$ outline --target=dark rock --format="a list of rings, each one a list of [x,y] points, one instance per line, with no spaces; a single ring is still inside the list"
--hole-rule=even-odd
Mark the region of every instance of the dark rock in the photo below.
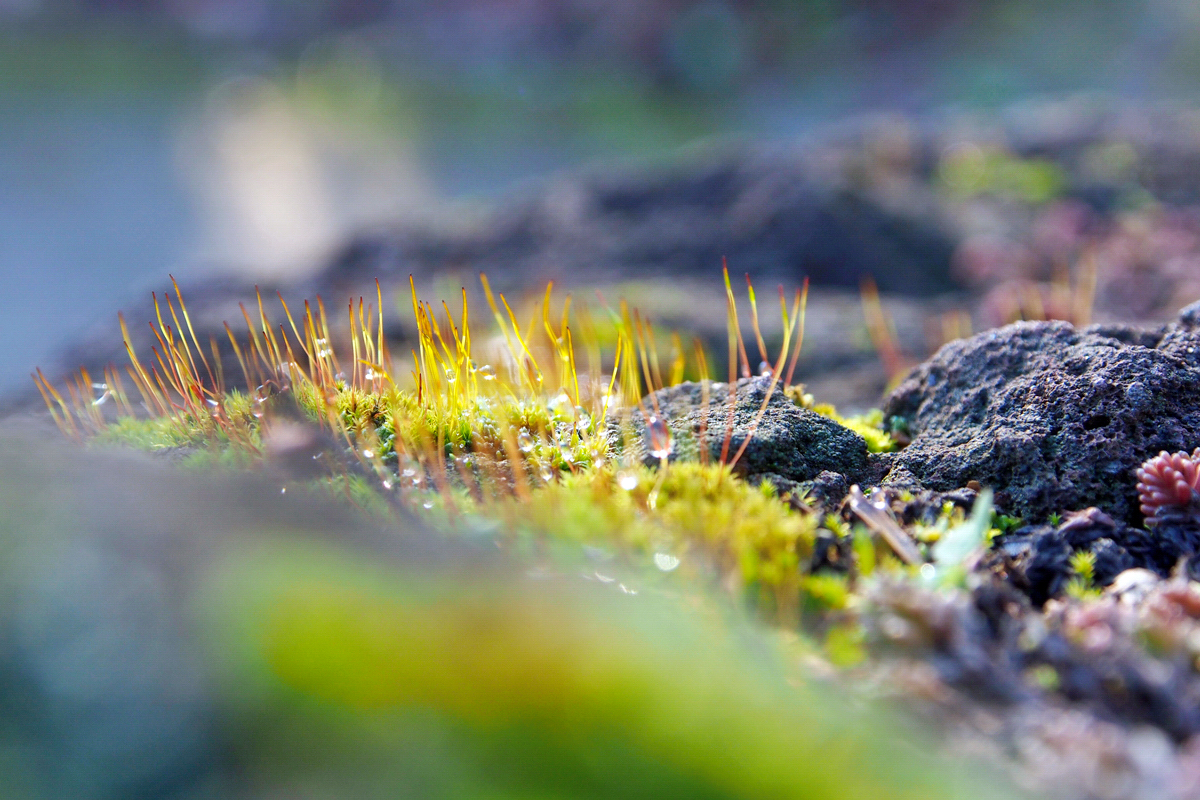
[[[670,427],[670,459],[699,459],[702,438],[710,460],[719,461],[730,419],[733,426],[728,448],[728,460],[732,459],[750,435],[750,440],[735,469],[749,478],[766,474],[797,482],[813,480],[826,471],[839,474],[852,483],[859,481],[868,469],[866,444],[859,435],[828,418],[797,406],[777,386],[757,427],[755,423],[771,379],[762,377],[739,380],[731,416],[729,383],[710,383],[707,409],[701,384],[689,382],[655,392],[640,403],[646,414],[656,415]],[[646,465],[656,465],[660,459],[648,452],[652,449],[642,409],[634,410],[629,445]]]
[[[897,417],[913,436],[911,444],[897,455],[886,485],[912,484],[939,491],[953,490],[974,480],[995,490],[998,509],[1035,521],[1050,515],[1094,505],[1119,519],[1139,524],[1134,472],[1143,461],[1161,451],[1192,450],[1200,441],[1200,334],[1179,323],[1152,332],[1114,326],[1096,326],[1079,330],[1064,322],[1019,323],[951,343],[918,368],[885,400],[885,418]]]
[[[804,500],[812,508],[819,513],[833,513],[840,507],[849,493],[851,484],[844,474],[837,472],[826,470],[818,474],[813,480],[798,484],[804,493]]]
[[[1125,549],[1111,539],[1101,537],[1091,546],[1090,551],[1095,557],[1095,563],[1093,569],[1093,580],[1097,586],[1108,586],[1121,572],[1136,567],[1133,559]]]
[[[850,571],[850,567],[854,563],[852,541],[851,537],[840,537],[825,528],[818,530],[813,545],[813,553],[809,567],[810,573],[815,574],[822,572],[845,574]]]
[[[1074,515],[1057,528],[1047,525],[1026,526],[996,539],[992,554],[984,563],[983,568],[1005,573],[1011,583],[1026,594],[1035,606],[1040,607],[1049,599],[1060,594],[1074,575],[1070,560],[1076,551],[1090,552],[1096,557],[1092,575],[1096,586],[1106,587],[1123,571],[1134,568],[1148,569],[1165,578],[1182,562],[1200,552],[1200,526],[1164,525],[1150,531],[1114,520],[1093,508]]]

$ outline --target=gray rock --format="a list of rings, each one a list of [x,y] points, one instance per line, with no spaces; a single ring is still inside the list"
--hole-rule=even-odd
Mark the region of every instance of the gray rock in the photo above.
[[[783,394],[781,387],[777,387],[737,466],[737,471],[749,477],[767,474],[796,482],[811,481],[826,471],[843,475],[851,482],[861,480],[868,468],[867,446],[860,436],[830,419],[798,406]],[[730,419],[728,383],[710,383],[710,401],[706,410],[701,383],[688,382],[656,392],[641,401],[645,414],[658,415],[669,426],[671,445],[669,460],[699,458],[702,434],[710,459],[719,460]],[[758,377],[738,381],[728,455],[731,459],[749,436],[771,379]],[[628,444],[646,464],[655,464],[659,459],[651,455],[643,412],[639,409],[632,414]]]
[[[906,426],[913,442],[896,457],[889,485],[912,484],[944,492],[976,481],[995,490],[998,509],[1033,520],[1093,505],[1129,522],[1140,522],[1133,472],[1143,461],[1161,451],[1193,450],[1200,442],[1200,333],[1185,319],[1154,331],[1116,326],[1094,326],[1080,330],[1064,322],[1018,323],[946,345],[933,358],[916,368],[885,401],[885,415],[893,427]]]

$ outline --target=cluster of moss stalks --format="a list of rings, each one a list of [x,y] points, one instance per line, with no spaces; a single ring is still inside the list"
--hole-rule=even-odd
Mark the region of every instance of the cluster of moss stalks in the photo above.
[[[514,552],[586,561],[592,579],[608,582],[631,572],[681,591],[717,585],[775,624],[819,631],[833,662],[852,663],[861,656],[853,617],[861,585],[879,574],[914,580],[962,580],[958,564],[996,532],[990,516],[964,521],[962,512],[947,507],[936,523],[906,528],[921,557],[905,559],[876,527],[813,512],[802,493],[779,494],[769,482],[754,486],[739,477],[728,431],[708,431],[725,445],[720,459],[668,462],[670,431],[656,416],[653,391],[690,379],[710,382],[707,355],[698,340],[687,349],[678,335],[665,335],[625,304],[596,313],[565,300],[553,310],[552,286],[524,321],[502,295],[496,297],[482,279],[492,318],[486,326],[471,320],[465,290],[458,316],[443,302],[441,314],[411,292],[417,344],[406,357],[393,357],[383,333],[382,291],[370,303],[359,298],[335,326],[321,301],[296,315],[283,302],[283,324],[273,322],[260,299],[255,314],[244,310],[245,333],[225,332],[245,389],[227,388],[220,346],[198,341],[177,287],[159,301],[151,356],[136,353],[121,319],[130,362],[126,369],[107,368],[100,381],[83,371],[61,392],[39,372],[34,377],[60,427],[74,438],[181,454],[186,464],[270,469],[286,492],[289,485],[314,484],[380,516],[417,514],[445,533],[483,530]],[[779,296],[784,338],[773,361],[759,327],[758,306],[752,286],[748,293],[753,342],[772,388],[860,433],[874,452],[895,448],[878,412],[848,419],[819,404],[792,380],[802,341],[806,290]],[[753,371],[735,297],[726,274],[730,381]],[[648,422],[645,441],[634,445],[631,412],[639,408]],[[642,450],[663,457],[652,467],[641,462]],[[728,395],[711,384],[714,405]]]

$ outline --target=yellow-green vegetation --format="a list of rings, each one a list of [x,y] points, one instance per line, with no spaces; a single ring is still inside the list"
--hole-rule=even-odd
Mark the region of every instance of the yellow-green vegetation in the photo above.
[[[771,619],[794,621],[808,600],[830,608],[845,605],[845,583],[831,587],[825,577],[807,574],[819,525],[814,515],[795,512],[766,482],[755,487],[736,477],[726,465],[692,463],[673,464],[664,474],[640,465],[617,469],[610,465],[570,475],[535,493],[526,501],[511,501],[496,509],[513,530],[610,549],[652,569],[694,577],[715,575],[721,585],[745,597]]]
[[[1074,576],[1067,583],[1066,592],[1070,597],[1081,600],[1094,599],[1101,596],[1101,591],[1095,584],[1094,574],[1096,559],[1095,553],[1080,550],[1073,553],[1069,561]]]
[[[894,554],[865,527],[853,531],[836,515],[821,520],[807,508],[803,488],[780,495],[769,482],[750,485],[734,469],[742,451],[729,448],[720,460],[643,464],[633,457],[631,412],[655,419],[654,391],[692,376],[709,381],[709,357],[698,341],[687,348],[678,335],[665,335],[624,303],[596,314],[547,289],[539,304],[517,310],[482,279],[491,321],[472,320],[465,290],[457,313],[443,302],[439,314],[410,287],[415,340],[408,359],[393,359],[384,330],[383,293],[349,304],[339,325],[319,300],[297,315],[283,303],[284,323],[272,321],[261,298],[240,336],[225,328],[246,390],[227,389],[218,345],[201,346],[178,290],[160,299],[151,358],[135,352],[122,319],[131,365],[123,372],[110,367],[99,384],[83,372],[61,393],[38,372],[37,383],[61,428],[75,437],[180,453],[193,464],[250,467],[265,463],[281,481],[332,492],[376,516],[415,512],[443,531],[491,529],[498,540],[537,551],[594,551],[677,585],[719,586],[771,621],[790,627],[806,617],[852,606],[854,581],[879,569],[903,569]],[[807,287],[790,298],[778,291],[784,335],[773,360],[761,333],[757,297],[749,287],[751,331],[763,367],[753,370],[729,277],[725,279],[729,332],[729,381],[768,369],[771,388],[859,433],[876,454],[897,448],[878,411],[845,418],[792,382],[802,341]],[[935,525],[915,529],[916,541],[932,547],[944,532],[964,523],[960,512],[947,511]],[[648,450],[671,446],[669,429],[661,423],[647,427]],[[838,662],[847,662],[854,636],[834,634]]]
[[[0,437],[0,598],[0,660],[21,665],[22,677],[4,684],[3,700],[20,704],[21,714],[6,718],[0,780],[6,797],[127,797],[133,776],[147,797],[168,783],[186,797],[302,797],[365,800],[543,798],[865,799],[978,800],[1016,796],[996,776],[941,754],[937,743],[880,703],[850,693],[846,685],[813,680],[814,638],[753,624],[717,594],[677,579],[700,561],[696,553],[667,574],[657,565],[642,573],[594,553],[574,562],[544,548],[561,538],[504,536],[501,524],[483,536],[480,517],[456,510],[458,536],[438,535],[425,524],[442,510],[392,517],[390,529],[313,498],[282,494],[260,475],[209,476],[156,468],[152,461],[56,447],[30,432]],[[850,627],[820,639],[840,663],[851,663],[860,642]],[[717,497],[738,490],[715,478]],[[676,492],[665,482],[659,499]]]
[[[1044,203],[1060,195],[1066,183],[1066,175],[1061,167],[1046,159],[1038,158],[1023,158],[1000,148],[967,145],[949,150],[939,165],[938,177],[943,189],[958,197],[970,197],[988,195],[1035,204]]]
[[[862,414],[845,417],[839,414],[834,406],[829,404],[815,404],[810,407],[815,412],[823,415],[856,432],[866,441],[868,450],[875,453],[891,452],[897,449],[897,443],[883,427],[883,414],[881,410],[875,409]]]

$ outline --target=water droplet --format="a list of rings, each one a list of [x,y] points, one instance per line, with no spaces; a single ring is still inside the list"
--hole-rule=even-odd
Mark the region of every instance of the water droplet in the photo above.
[[[602,410],[606,413],[612,409],[621,406],[623,401],[622,396],[619,392],[615,391],[611,393],[606,392],[602,395],[601,400]]]
[[[534,448],[535,440],[533,436],[526,430],[522,429],[517,438],[518,447],[522,453],[529,453]]]
[[[92,402],[92,406],[100,406],[107,402],[111,395],[108,385],[105,383],[93,383],[92,388],[99,394]]]
[[[608,584],[614,582],[615,578],[607,576],[598,572],[593,573],[597,579],[603,583]]]
[[[571,408],[571,403],[569,397],[564,390],[550,400],[547,404],[548,409],[556,416],[561,416],[565,414],[565,410]]]
[[[548,465],[542,465],[539,472],[541,478],[545,483],[549,483],[553,481],[555,473],[552,467]]]
[[[618,484],[623,490],[630,491],[636,489],[639,484],[639,479],[636,473],[623,471],[617,474],[617,480]]]
[[[434,507],[434,503],[431,501],[425,501],[422,505],[425,510],[430,510]]]
[[[252,407],[252,414],[257,418],[261,419],[264,415],[265,404],[271,395],[270,387],[264,384],[259,386],[255,389]]]
[[[385,490],[389,490],[393,489],[394,483],[390,480],[386,480],[386,479],[381,482],[382,486]]]
[[[287,489],[286,487],[282,487],[281,490],[281,494],[286,494]]]
[[[760,376],[769,376],[773,374],[773,368],[770,363],[764,360],[765,361],[761,361],[759,367],[758,366]]]
[[[362,452],[363,457],[367,459],[374,459],[375,455],[374,451],[370,449],[364,449]]]
[[[662,571],[667,572],[673,571],[680,565],[681,561],[678,557],[667,553],[659,552],[654,555],[653,559],[656,567]]]
[[[655,415],[650,415],[647,425],[647,434],[649,441],[649,452],[652,457],[663,460],[669,456],[672,445],[672,439],[670,429],[662,419]]]
[[[492,381],[496,380],[496,374],[494,368],[490,365],[485,364],[478,368],[478,376],[485,381]]]
[[[937,572],[936,568],[933,564],[925,563],[920,568],[920,575],[923,580],[928,581],[932,581],[935,577]]]

